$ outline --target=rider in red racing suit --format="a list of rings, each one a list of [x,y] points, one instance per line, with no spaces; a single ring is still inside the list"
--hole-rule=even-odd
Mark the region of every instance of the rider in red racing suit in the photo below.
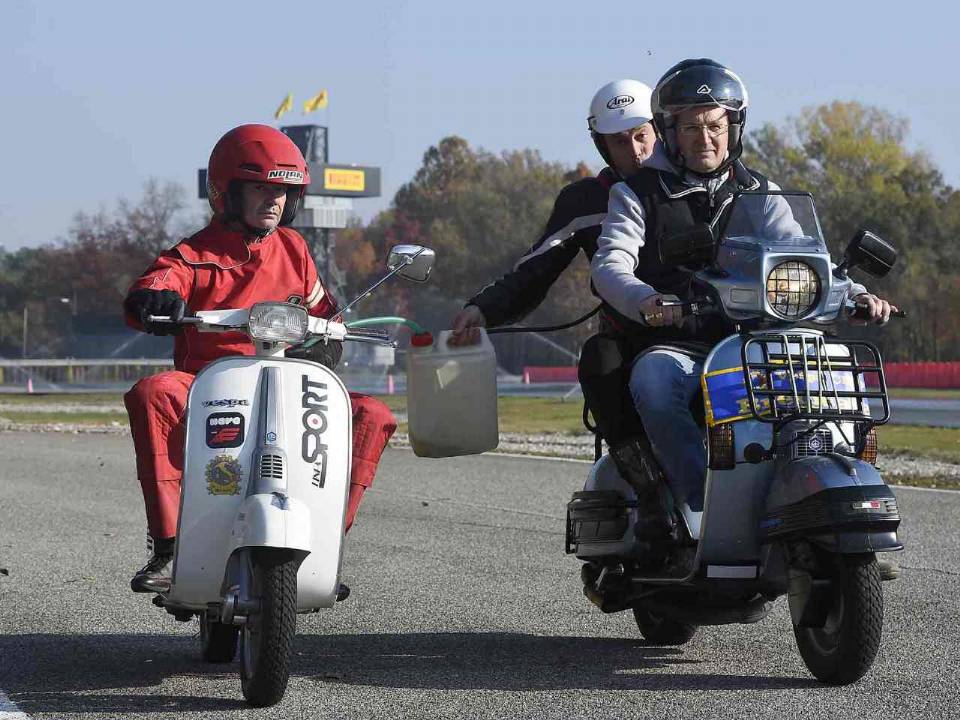
[[[144,321],[149,314],[182,317],[184,312],[247,307],[261,301],[283,301],[303,304],[311,315],[326,318],[336,314],[337,304],[323,287],[304,239],[286,225],[291,221],[310,177],[298,148],[281,132],[266,126],[250,125],[238,127],[223,137],[212,153],[208,175],[210,195],[215,214],[208,226],[164,252],[131,287],[124,305],[126,322],[134,328],[157,334],[177,333],[174,346],[174,370],[142,379],[125,396],[137,459],[137,471],[144,497],[149,533],[153,541],[154,556],[130,583],[136,592],[155,592],[167,589],[178,516],[184,440],[184,414],[188,391],[195,374],[211,361],[227,355],[254,355],[254,346],[245,334],[233,333],[199,333],[194,329]],[[353,453],[346,526],[351,527],[364,490],[372,484],[379,458],[397,424],[386,405],[367,396],[350,393],[353,413]],[[317,344],[311,359],[333,366],[339,358],[339,343]]]

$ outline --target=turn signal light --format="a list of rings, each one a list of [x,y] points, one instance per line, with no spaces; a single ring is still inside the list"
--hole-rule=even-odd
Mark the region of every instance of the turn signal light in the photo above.
[[[878,444],[876,428],[872,427],[868,432],[864,440],[863,449],[859,456],[859,458],[875,466],[878,458]]]
[[[733,423],[727,423],[719,425],[715,425],[709,429],[708,435],[709,447],[709,465],[712,470],[727,470],[735,468],[735,449]]]

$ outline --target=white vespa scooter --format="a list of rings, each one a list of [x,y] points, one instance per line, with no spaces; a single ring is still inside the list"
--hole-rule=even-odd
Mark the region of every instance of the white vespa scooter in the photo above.
[[[184,473],[171,588],[153,601],[184,622],[199,614],[203,658],[210,662],[232,662],[240,635],[242,691],[249,704],[263,707],[278,702],[285,692],[297,614],[332,607],[337,599],[352,451],[352,413],[348,391],[336,373],[317,363],[283,357],[287,345],[307,341],[347,340],[393,345],[384,331],[352,329],[343,323],[310,317],[303,306],[273,301],[239,309],[200,312],[183,320],[203,332],[245,332],[256,344],[256,356],[230,356],[211,363],[198,374],[188,395]],[[397,245],[391,251],[387,264],[391,272],[358,298],[352,305],[394,274],[419,282],[428,280],[435,252],[419,245]]]

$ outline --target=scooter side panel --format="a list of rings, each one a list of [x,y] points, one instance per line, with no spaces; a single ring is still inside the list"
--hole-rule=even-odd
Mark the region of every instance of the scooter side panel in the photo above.
[[[707,470],[704,510],[701,522],[700,562],[705,565],[734,565],[758,563],[761,557],[761,548],[757,531],[774,465],[773,461],[765,461],[755,465],[744,463],[744,448],[755,442],[768,449],[772,441],[771,425],[751,420],[733,422],[736,467],[731,470]],[[741,340],[740,336],[731,336],[716,346],[704,364],[704,375],[735,369],[742,373]]]
[[[271,441],[286,452],[287,494],[310,509],[312,550],[299,568],[298,610],[326,606],[335,602],[351,456],[352,414],[348,394],[338,377],[321,365],[298,360],[237,356],[210,363],[195,379],[188,400],[184,475],[182,484],[177,553],[169,602],[199,608],[220,600],[226,561],[237,547],[247,546],[242,508],[245,498],[254,493],[251,483],[258,444]],[[279,367],[283,410],[279,438],[263,438],[259,426],[263,367]]]

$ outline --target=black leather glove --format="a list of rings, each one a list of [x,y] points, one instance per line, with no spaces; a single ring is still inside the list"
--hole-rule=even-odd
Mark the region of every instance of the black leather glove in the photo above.
[[[186,302],[178,293],[168,290],[159,290],[142,289],[131,292],[124,302],[125,310],[140,321],[143,325],[145,331],[151,334],[162,336],[182,333],[183,327],[178,324],[187,312]],[[172,323],[147,322],[146,317],[150,315],[163,316],[170,316]]]
[[[288,347],[284,355],[289,358],[304,359],[321,364],[334,371],[343,353],[343,346],[341,341],[333,340],[319,340],[311,344],[302,344]]]

